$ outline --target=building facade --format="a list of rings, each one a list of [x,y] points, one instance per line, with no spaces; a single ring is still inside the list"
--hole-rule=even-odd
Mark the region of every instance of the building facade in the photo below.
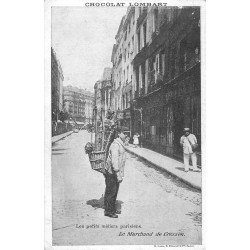
[[[105,68],[104,70],[102,79],[96,82],[94,86],[95,93],[94,94],[94,106],[96,109],[97,121],[101,121],[103,115],[104,118],[109,110],[114,110],[113,105],[113,96],[112,89],[113,91],[112,84],[112,69],[110,68]]]
[[[131,109],[132,102],[133,98],[134,88],[133,82],[135,81],[133,71],[133,61],[135,54],[135,47],[136,21],[137,15],[136,8],[128,7],[126,15],[122,18],[116,37],[116,44],[114,44],[112,54],[111,60],[113,65],[113,78],[112,78],[114,94],[114,107],[115,111],[119,111],[123,113],[123,117],[120,122],[123,126],[127,128],[129,134],[132,135]]]
[[[94,101],[94,93],[87,91],[86,90],[84,94],[85,104],[85,123],[91,124],[92,122],[93,117]]]
[[[91,122],[92,118],[93,109],[94,95],[93,93],[80,88],[69,85],[64,87],[63,88],[64,107],[66,112],[77,122],[83,123],[87,123]]]
[[[138,131],[143,146],[166,155],[177,158],[182,158],[182,149],[179,142],[183,132],[183,127],[190,127],[192,132],[197,136],[199,144],[201,146],[201,112],[200,37],[200,7],[129,7],[126,14],[122,19],[116,37],[116,43],[113,47],[111,60],[113,64],[113,78],[112,76],[114,110],[119,111],[123,111],[124,115],[121,123],[129,128],[131,137]]]
[[[102,146],[103,134],[101,133],[104,129],[104,123],[107,116],[107,113],[114,110],[113,105],[113,99],[112,78],[112,69],[110,68],[105,68],[104,70],[102,79],[96,82],[94,86],[95,93],[94,96],[94,116],[95,132],[96,150],[101,150]]]
[[[104,68],[104,69],[102,77],[102,81],[105,80],[109,80],[110,81],[111,80],[112,68],[108,67]]]
[[[63,84],[64,78],[61,66],[59,60],[57,59],[55,51],[51,47],[51,105],[52,121],[56,123],[59,119],[59,115],[60,113],[63,109]]]
[[[137,53],[133,61],[134,72],[135,76],[135,107],[142,109],[142,118],[135,115],[133,117],[133,126],[135,131],[141,131],[143,145],[160,153],[178,158],[182,158],[182,149],[179,142],[182,135],[184,127],[190,127],[192,132],[197,136],[199,145],[201,145],[201,94],[200,87],[201,83],[200,68],[200,11],[199,7],[169,7],[165,8],[145,8],[141,9],[137,21],[137,37],[136,41]]]

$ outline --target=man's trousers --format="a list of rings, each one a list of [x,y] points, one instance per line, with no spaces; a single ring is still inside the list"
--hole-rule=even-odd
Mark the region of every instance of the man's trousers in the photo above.
[[[183,154],[184,162],[185,171],[188,171],[190,167],[189,164],[189,160],[191,155],[192,164],[193,166],[193,170],[197,170],[198,169],[197,166],[197,157],[196,153],[193,153],[189,154]]]
[[[119,188],[119,185],[116,174],[110,174],[108,173],[104,175],[105,177],[105,181],[106,187],[104,197],[104,202],[105,212],[108,213],[114,213],[116,210],[116,205],[115,207],[116,201],[116,200]]]

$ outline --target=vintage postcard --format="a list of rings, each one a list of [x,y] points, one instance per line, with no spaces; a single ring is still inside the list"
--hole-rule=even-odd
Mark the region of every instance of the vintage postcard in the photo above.
[[[205,1],[185,1],[160,2],[152,1],[45,1],[45,8],[45,193],[45,249],[126,249],[148,249],[160,247],[171,247],[203,249],[202,198],[202,180],[204,165],[204,78],[205,42],[204,38],[205,16]]]

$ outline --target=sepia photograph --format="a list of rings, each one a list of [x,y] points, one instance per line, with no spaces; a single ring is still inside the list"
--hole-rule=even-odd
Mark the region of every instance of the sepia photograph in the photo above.
[[[162,246],[203,246],[202,219],[202,170],[204,166],[204,96],[204,60],[203,53],[205,45],[204,34],[204,1],[180,1],[178,6],[165,3],[132,3],[111,4],[84,2],[78,6],[68,5],[47,1],[45,11],[49,17],[49,38],[45,40],[49,56],[46,60],[49,78],[46,84],[47,112],[47,138],[49,153],[44,156],[48,159],[46,166],[46,186],[47,190],[45,200],[46,209],[45,222],[51,226],[45,229],[51,238],[46,238],[47,246],[141,245]]]

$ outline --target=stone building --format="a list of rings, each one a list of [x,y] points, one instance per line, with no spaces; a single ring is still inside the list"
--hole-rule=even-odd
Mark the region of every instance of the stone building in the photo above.
[[[112,68],[108,67],[104,68],[102,79],[103,80],[111,80],[111,76]]]
[[[110,68],[105,68],[104,70],[102,79],[96,82],[94,86],[94,107],[96,108],[97,116],[98,120],[101,120],[101,116],[105,117],[108,111],[109,110],[113,110],[113,102],[112,83],[112,69]]]
[[[96,127],[95,130],[96,130],[95,137],[96,144],[97,150],[101,149],[102,133],[104,125],[105,117],[106,117],[108,112],[112,110],[114,110],[113,105],[113,95],[112,80],[111,82],[112,76],[112,69],[110,68],[105,68],[104,70],[102,79],[96,82],[94,86],[95,93],[94,94],[94,123]]]
[[[133,60],[135,53],[135,45],[136,23],[136,8],[128,7],[126,15],[122,18],[116,37],[116,44],[114,44],[112,54],[111,60],[113,64],[113,77],[112,79],[114,91],[114,109],[119,112],[119,111],[123,111],[123,117],[121,120],[121,124],[127,128],[131,137],[131,105],[133,98],[133,81],[134,83],[133,74]]]
[[[115,38],[116,40],[116,44],[114,44],[112,53],[111,60],[113,64],[113,73],[112,80],[114,95],[113,106],[114,104],[114,110],[121,110],[122,108],[121,99],[122,101],[121,93],[123,78],[123,49],[122,45],[123,41],[123,34],[122,30],[125,17],[123,17],[120,24],[118,31]]]
[[[60,113],[63,109],[63,84],[64,78],[61,66],[59,60],[57,59],[55,51],[51,47],[51,101],[52,121],[56,123],[59,119],[59,115]]]
[[[179,158],[183,155],[179,142],[184,127],[190,127],[192,132],[197,136],[200,146],[201,142],[201,98],[200,85],[201,81],[200,74],[200,7],[175,7],[159,8],[151,7],[141,9],[137,8],[139,11],[139,15],[136,21],[136,53],[133,63],[133,67],[135,76],[134,107],[138,109],[142,108],[142,121],[140,116],[136,115],[132,116],[134,131],[140,131],[142,138],[143,146],[154,150],[163,154]]]
[[[129,7],[126,14],[122,19],[116,37],[116,43],[113,47],[111,60],[113,64],[112,84],[113,84],[113,103],[114,111],[123,111],[123,119],[121,119],[121,123],[129,128],[131,137],[138,131],[143,146],[161,153],[177,158],[182,158],[182,149],[179,142],[184,127],[190,127],[192,132],[197,136],[199,144],[201,146],[201,104],[200,47],[200,7],[150,7],[136,8]]]
[[[92,122],[93,115],[94,103],[94,93],[93,93],[89,91],[83,91],[84,98],[85,102],[85,123],[91,124]]]
[[[66,112],[68,112],[73,119],[80,124],[87,123],[91,122],[92,118],[94,95],[92,92],[76,87],[74,87],[70,85],[63,87],[64,101],[64,107]]]

